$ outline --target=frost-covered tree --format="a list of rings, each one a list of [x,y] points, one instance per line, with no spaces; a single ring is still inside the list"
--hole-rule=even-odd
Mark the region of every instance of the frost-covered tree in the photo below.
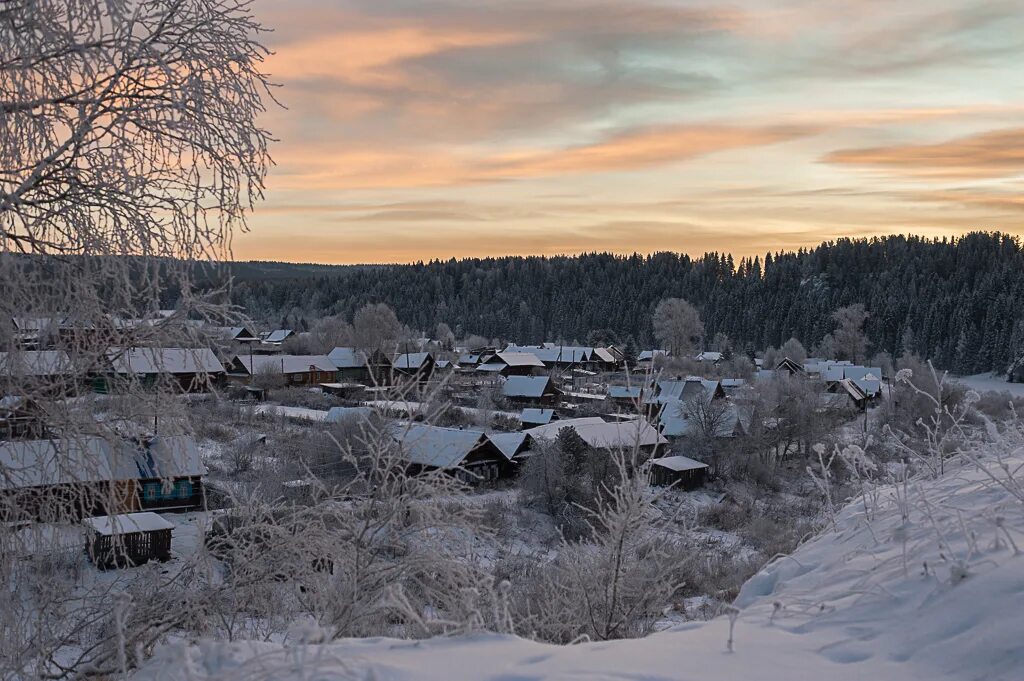
[[[42,377],[8,372],[4,393],[32,407],[38,437],[51,438],[69,451],[98,439],[113,449],[125,446],[125,438],[186,432],[190,427],[172,381],[145,379],[131,365],[155,343],[193,348],[202,343],[189,317],[225,323],[239,320],[221,286],[227,277],[207,261],[229,256],[232,234],[245,228],[248,209],[261,197],[271,137],[257,122],[271,89],[261,65],[267,52],[258,39],[263,30],[244,0],[17,0],[0,4],[0,292],[0,319],[18,320],[2,340],[7,362],[26,363],[33,348],[52,352],[61,371]],[[26,527],[17,533],[5,522],[0,537],[0,679],[25,679],[123,675],[137,651],[149,651],[157,639],[187,618],[196,601],[183,590],[188,577],[150,571],[145,589],[129,589],[117,578],[87,583],[80,580],[81,543],[69,554],[46,527],[31,523],[32,507],[4,496],[0,514]],[[120,503],[116,488],[69,486],[63,504],[42,504],[46,517],[61,527],[75,527],[83,510]],[[80,476],[103,475],[105,460],[97,446],[79,451],[73,466]],[[100,404],[92,393],[93,379],[110,362],[126,369],[102,379],[102,389],[119,395]],[[202,266],[205,292],[198,294],[194,275]],[[0,479],[9,480],[12,472],[0,464]]]
[[[704,327],[697,309],[686,300],[679,298],[669,298],[661,301],[657,306],[652,319],[655,338],[676,357],[691,355],[699,347],[704,335]]]
[[[353,319],[353,334],[356,346],[366,351],[381,350],[392,351],[403,335],[403,328],[393,309],[384,303],[366,304],[357,311]]]
[[[866,359],[868,339],[863,329],[865,321],[870,317],[863,304],[857,303],[839,308],[832,313],[832,318],[838,327],[826,338],[830,341],[830,346],[836,357],[858,363]]]

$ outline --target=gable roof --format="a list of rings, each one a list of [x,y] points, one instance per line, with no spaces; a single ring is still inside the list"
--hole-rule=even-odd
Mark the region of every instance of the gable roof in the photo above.
[[[404,426],[396,425],[392,427],[392,435],[399,444],[404,457],[411,463],[437,468],[446,469],[457,467],[474,450],[489,443],[485,433],[481,431],[448,428],[419,423],[410,423]]]
[[[365,367],[368,361],[366,353],[353,347],[335,347],[327,356],[338,369],[361,368]]]
[[[189,477],[205,475],[207,471],[195,441],[191,436],[154,436],[146,444],[127,441],[122,444],[119,452],[115,452],[116,461],[111,465],[117,479],[137,479]]]
[[[427,352],[418,352],[414,353],[407,353],[399,355],[394,361],[393,365],[395,369],[416,370],[421,369],[426,364],[433,360],[431,354]]]
[[[529,448],[531,439],[528,434],[521,432],[510,432],[506,433],[493,433],[488,436],[491,441],[502,453],[508,460],[512,460],[516,455]]]
[[[156,478],[189,477],[203,475],[207,472],[194,439],[189,436],[160,436],[152,438],[147,444],[130,441],[112,441],[96,436],[83,436],[67,439],[19,440],[0,443],[0,489],[8,489],[76,483]]]
[[[509,366],[522,366],[537,367],[544,368],[544,363],[532,352],[510,352],[502,351],[495,354],[487,360],[488,364],[499,362]]]
[[[547,394],[551,394],[555,391],[549,376],[512,376],[507,379],[502,388],[502,394],[508,397],[524,397],[539,398]]]
[[[116,373],[140,375],[157,374],[209,374],[224,373],[224,367],[210,348],[168,348],[132,347],[130,348],[110,348],[107,352],[107,358]]]
[[[264,343],[281,343],[289,337],[295,332],[290,329],[277,329],[265,334],[262,339]]]

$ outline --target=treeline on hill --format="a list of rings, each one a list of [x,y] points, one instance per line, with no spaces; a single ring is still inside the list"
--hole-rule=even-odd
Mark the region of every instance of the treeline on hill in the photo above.
[[[652,310],[665,297],[683,297],[698,306],[709,338],[723,331],[738,350],[778,346],[793,336],[812,348],[835,326],[829,314],[841,306],[861,302],[871,312],[865,328],[874,352],[887,351],[895,355],[910,351],[960,373],[1003,370],[1024,348],[1024,250],[1016,238],[998,233],[972,233],[954,240],[898,236],[825,242],[816,248],[735,261],[729,254],[709,253],[699,258],[666,252],[645,256],[618,256],[604,253],[565,257],[508,257],[338,269],[328,276],[306,274],[284,279],[279,265],[273,279],[263,279],[254,263],[238,276],[232,297],[255,318],[301,330],[323,315],[341,315],[348,319],[366,302],[386,302],[409,327],[430,330],[442,321],[450,325],[459,337],[470,333],[525,342],[590,340],[632,342],[637,346],[653,347]]]

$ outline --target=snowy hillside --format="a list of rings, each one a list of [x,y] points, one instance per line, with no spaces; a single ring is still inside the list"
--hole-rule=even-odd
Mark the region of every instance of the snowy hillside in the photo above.
[[[308,645],[246,642],[166,645],[136,677],[136,681],[230,679],[375,679],[391,681],[626,679],[758,679],[788,681],[799,679],[962,679],[1024,679],[1024,559],[1016,549],[1024,546],[1024,493],[1006,474],[1024,463],[1019,451],[1006,468],[989,463],[1001,485],[973,466],[958,467],[941,478],[887,488],[849,504],[836,518],[835,529],[803,545],[792,557],[780,558],[749,581],[737,600],[733,652],[727,652],[730,618],[684,625],[638,640],[583,643],[561,648],[514,637],[480,634],[418,642],[387,639],[345,640],[323,645]],[[321,634],[311,626],[294,633],[311,641]]]

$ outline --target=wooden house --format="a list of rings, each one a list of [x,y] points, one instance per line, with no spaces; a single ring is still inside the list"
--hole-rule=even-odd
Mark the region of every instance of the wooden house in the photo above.
[[[83,522],[87,529],[86,551],[92,562],[103,569],[141,565],[151,560],[166,561],[171,558],[171,542],[174,525],[155,513],[144,512],[126,514],[110,515],[86,518]]]
[[[295,355],[279,354],[277,355],[236,355],[229,364],[229,374],[235,381],[249,382],[255,376],[264,374],[280,376],[288,386],[313,386],[318,384],[335,382],[337,378],[337,369],[327,355]]]
[[[502,386],[502,395],[512,403],[523,404],[534,406],[546,406],[551,407],[557,405],[561,392],[555,385],[550,376],[510,376]]]
[[[449,472],[468,484],[479,484],[508,476],[511,472],[510,459],[483,431],[448,428],[418,423],[410,423],[403,426],[393,426],[392,434],[400,449],[402,456],[408,463],[410,470],[414,473],[426,470],[443,470]]]
[[[143,440],[129,440],[84,435],[62,439],[18,440],[0,443],[0,516],[10,520],[33,519],[49,522],[94,515],[115,514],[154,509],[180,511],[200,509],[206,505],[203,478],[206,472],[194,440],[188,436],[159,436]]]
[[[100,370],[94,382],[95,389],[99,392],[108,392],[120,381],[136,381],[146,385],[170,384],[185,392],[203,392],[222,385],[226,377],[225,367],[210,348],[175,348],[130,347],[126,348],[111,348],[106,352],[107,371]]]
[[[503,352],[494,353],[484,362],[478,365],[477,369],[481,371],[493,371],[504,376],[529,376],[545,370],[545,365],[533,352]]]
[[[127,441],[124,445],[120,469],[114,471],[117,478],[133,483],[138,501],[132,507],[147,510],[178,511],[198,510],[205,506],[205,494],[203,478],[207,472],[194,438],[188,436],[156,436],[142,441]]]
[[[426,382],[434,373],[436,361],[430,352],[414,352],[399,355],[393,362],[393,374],[396,378],[400,377],[405,380],[412,380],[418,382]]]
[[[337,376],[339,381],[353,381],[371,385],[389,385],[392,371],[392,362],[382,351],[376,350],[368,354],[363,351],[353,347],[335,347],[327,356],[337,368]]]

